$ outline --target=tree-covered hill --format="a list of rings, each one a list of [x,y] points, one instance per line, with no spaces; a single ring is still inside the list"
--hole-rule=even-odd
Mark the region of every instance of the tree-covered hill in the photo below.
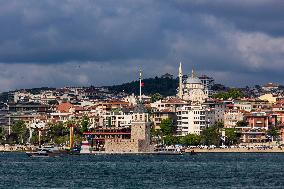
[[[153,78],[143,79],[144,87],[142,87],[143,94],[148,95],[159,93],[164,96],[171,96],[176,94],[177,93],[178,83],[178,79],[166,78],[162,78],[157,77]],[[133,93],[137,95],[139,94],[139,81],[131,81],[133,82],[126,83],[119,85],[111,86],[107,87],[110,91],[115,92],[123,92],[123,91],[129,94]]]

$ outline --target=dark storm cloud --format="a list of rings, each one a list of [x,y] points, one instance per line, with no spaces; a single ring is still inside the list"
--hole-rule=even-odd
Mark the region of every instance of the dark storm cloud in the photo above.
[[[137,71],[141,66],[144,71],[145,77],[160,75],[166,72],[176,74],[178,63],[182,60],[185,74],[194,67],[200,74],[205,73],[216,78],[217,82],[236,85],[252,84],[257,81],[262,82],[275,81],[284,82],[279,76],[284,66],[283,62],[284,56],[284,5],[283,1],[269,0],[233,1],[221,0],[211,1],[207,0],[193,1],[180,0],[176,1],[118,1],[112,0],[90,1],[79,1],[71,0],[59,1],[55,0],[45,1],[32,0],[26,1],[9,0],[0,2],[0,90],[33,86],[40,86],[87,85],[91,84],[100,85],[118,83],[135,79]],[[275,74],[265,75],[266,72]]]
[[[0,23],[3,28],[3,31],[0,37],[1,41],[1,61],[6,62],[61,62],[73,60],[80,60],[84,61],[89,60],[103,61],[107,60],[126,59],[133,57],[137,58],[158,57],[161,55],[166,47],[164,43],[163,36],[155,10],[150,8],[151,4],[125,2],[121,5],[115,1],[35,1],[30,3],[32,1],[14,2],[14,3],[7,12],[2,13]],[[2,11],[12,3],[2,2]]]
[[[217,0],[213,1],[207,0],[191,1],[181,0],[179,1],[169,1],[173,6],[180,10],[184,12],[191,12],[202,14],[210,14],[215,16],[221,19],[227,20],[231,23],[236,25],[237,27],[246,31],[260,31],[275,35],[284,35],[284,2],[280,0],[243,0],[235,1]]]

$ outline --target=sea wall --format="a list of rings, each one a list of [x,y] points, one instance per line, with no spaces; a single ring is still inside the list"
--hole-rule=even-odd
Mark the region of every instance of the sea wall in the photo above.
[[[249,147],[251,148],[220,148],[204,149],[196,148],[188,149],[184,150],[187,152],[191,152],[193,150],[198,153],[215,153],[213,152],[220,153],[282,153],[284,152],[284,148],[282,148],[274,147],[270,149],[271,148],[265,148],[267,149],[261,148],[253,148]]]
[[[139,150],[139,145],[138,140],[130,139],[119,139],[115,140],[106,140],[105,143],[105,151],[108,152],[138,152]]]

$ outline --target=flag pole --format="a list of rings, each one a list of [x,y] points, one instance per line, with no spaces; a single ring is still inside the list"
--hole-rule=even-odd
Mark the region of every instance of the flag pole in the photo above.
[[[139,85],[140,83],[139,87],[140,86],[139,90],[140,88],[140,93],[139,98],[140,104],[142,101],[142,95],[141,97],[142,93],[142,85],[141,87],[142,83],[142,71],[140,68],[139,79]]]

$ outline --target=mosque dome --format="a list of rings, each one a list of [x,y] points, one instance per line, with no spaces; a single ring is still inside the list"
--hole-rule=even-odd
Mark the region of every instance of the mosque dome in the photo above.
[[[188,84],[202,84],[201,80],[198,78],[194,77],[190,77],[186,79],[185,83]]]

